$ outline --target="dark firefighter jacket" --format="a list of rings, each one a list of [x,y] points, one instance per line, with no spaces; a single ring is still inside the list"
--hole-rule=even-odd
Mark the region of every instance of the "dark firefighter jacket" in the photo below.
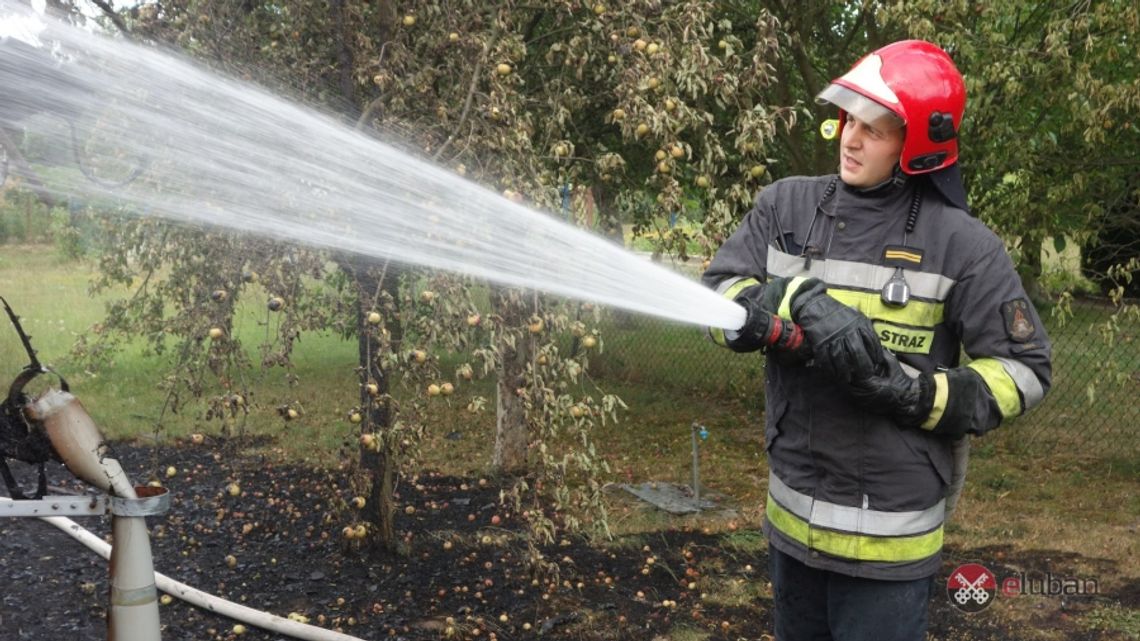
[[[920,177],[859,193],[832,176],[782,179],[763,190],[740,226],[716,254],[702,280],[731,299],[743,288],[774,277],[812,276],[825,281],[830,295],[870,317],[882,343],[906,366],[926,373],[958,367],[963,348],[970,368],[986,383],[976,398],[952,398],[954,390],[939,384],[927,429],[899,427],[889,418],[854,407],[832,380],[810,366],[783,365],[767,359],[765,444],[771,469],[765,527],[772,545],[810,566],[854,576],[891,580],[910,580],[930,576],[939,569],[947,489],[951,480],[953,441],[929,430],[948,405],[965,414],[968,433],[981,434],[1039,404],[1051,384],[1050,342],[999,238],[978,220],[949,205]],[[912,293],[906,306],[892,308],[881,301],[881,289],[900,269]],[[711,330],[714,341],[724,344],[723,331]],[[913,231],[906,232],[908,216],[914,215]]]

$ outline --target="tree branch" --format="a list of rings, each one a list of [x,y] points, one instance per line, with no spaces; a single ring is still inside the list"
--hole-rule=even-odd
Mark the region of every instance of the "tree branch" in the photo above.
[[[490,45],[485,51],[483,57],[475,63],[471,77],[462,112],[456,125],[451,133],[433,156],[433,161],[438,161],[459,133],[465,122],[469,114],[475,92],[478,82],[479,75],[485,64],[486,54],[492,47]]]
[[[103,13],[122,33],[128,37],[132,35],[128,27],[108,1],[104,0],[90,0],[90,2],[98,7]]]
[[[487,58],[496,45],[501,33],[500,29],[496,26],[489,41],[483,50],[482,56],[474,64],[471,78],[460,117],[451,133],[433,156],[433,160],[438,161],[446,150],[458,135],[470,113],[470,109],[478,83],[480,71],[485,67]],[[537,19],[531,22],[532,26],[537,24]]]

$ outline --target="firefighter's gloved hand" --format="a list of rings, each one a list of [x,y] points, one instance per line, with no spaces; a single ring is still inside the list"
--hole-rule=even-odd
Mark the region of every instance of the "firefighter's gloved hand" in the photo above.
[[[923,424],[932,411],[935,387],[931,374],[912,376],[905,371],[895,355],[880,345],[875,345],[879,355],[873,359],[869,354],[849,354],[847,359],[852,365],[852,370],[841,382],[855,403],[867,411],[893,417],[900,426],[917,427]],[[879,365],[869,367],[870,360],[877,360]]]
[[[904,370],[895,355],[882,346],[869,318],[826,294],[826,289],[821,285],[806,293],[792,304],[793,316],[803,329],[813,351],[815,366],[827,372],[836,383],[848,393],[856,405],[870,412],[891,416],[902,426],[920,426],[927,418],[932,410],[935,387],[929,374],[912,377]]]
[[[859,311],[847,306],[827,294],[826,286],[820,281],[807,281],[791,302],[792,319],[803,329],[807,341],[811,346],[815,366],[821,369],[838,382],[843,383],[855,367],[867,375],[873,374],[880,366],[882,348],[869,319]],[[860,357],[859,362],[850,362],[855,354]]]
[[[756,285],[745,289],[733,300],[746,310],[745,324],[738,330],[725,332],[726,344],[735,351],[748,352],[761,349],[776,357],[784,364],[802,363],[807,360],[808,352],[804,343],[802,330],[788,319],[778,316],[778,309],[787,289],[788,279],[778,278],[766,284]]]

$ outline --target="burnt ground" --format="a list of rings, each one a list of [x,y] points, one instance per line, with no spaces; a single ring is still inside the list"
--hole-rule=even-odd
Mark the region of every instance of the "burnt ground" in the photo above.
[[[340,536],[353,511],[333,497],[350,496],[346,474],[282,464],[231,443],[211,440],[201,446],[184,443],[156,448],[117,443],[114,451],[134,480],[143,480],[174,465],[177,475],[163,479],[174,499],[169,514],[149,518],[156,569],[170,577],[224,598],[284,616],[295,613],[362,639],[573,639],[577,640],[662,639],[772,639],[764,546],[737,546],[741,532],[712,533],[692,528],[664,530],[602,547],[567,538],[543,551],[562,567],[557,581],[535,583],[524,561],[527,553],[516,518],[499,504],[496,483],[424,473],[399,485],[401,512],[397,522],[407,546],[401,554],[364,553]],[[37,519],[0,519],[0,640],[49,640],[104,639],[108,586],[106,562],[57,529]],[[1096,567],[1111,577],[1112,563],[1009,548],[948,549],[946,566],[938,579],[931,612],[931,638],[982,641],[1023,638],[1024,616],[1017,625],[1001,615],[1001,604],[972,616],[953,609],[945,595],[945,579],[959,562],[997,558],[996,574]],[[1127,638],[1093,631],[1082,615],[1103,603],[1140,608],[1140,580],[1119,580],[1117,594],[1044,600],[1027,624],[1056,631],[1066,639]],[[234,621],[176,600],[160,608],[166,640],[234,639]],[[57,491],[84,491],[61,466],[52,465],[49,479]],[[110,532],[110,518],[77,518],[82,525],[103,536]],[[253,640],[286,638],[251,627],[240,638]],[[727,598],[724,593],[747,583],[755,589],[742,598]],[[17,464],[21,478],[31,481],[31,470]],[[227,489],[235,482],[241,489],[235,497]]]

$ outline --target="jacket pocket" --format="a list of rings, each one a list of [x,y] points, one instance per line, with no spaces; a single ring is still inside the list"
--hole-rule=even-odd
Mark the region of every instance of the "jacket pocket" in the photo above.
[[[789,404],[788,400],[782,397],[775,399],[769,397],[765,421],[765,429],[764,433],[765,451],[769,453],[775,440],[781,435],[780,424],[788,410]]]
[[[951,442],[937,437],[927,437],[925,451],[935,471],[945,488],[949,488],[952,482],[953,474],[953,456]]]

